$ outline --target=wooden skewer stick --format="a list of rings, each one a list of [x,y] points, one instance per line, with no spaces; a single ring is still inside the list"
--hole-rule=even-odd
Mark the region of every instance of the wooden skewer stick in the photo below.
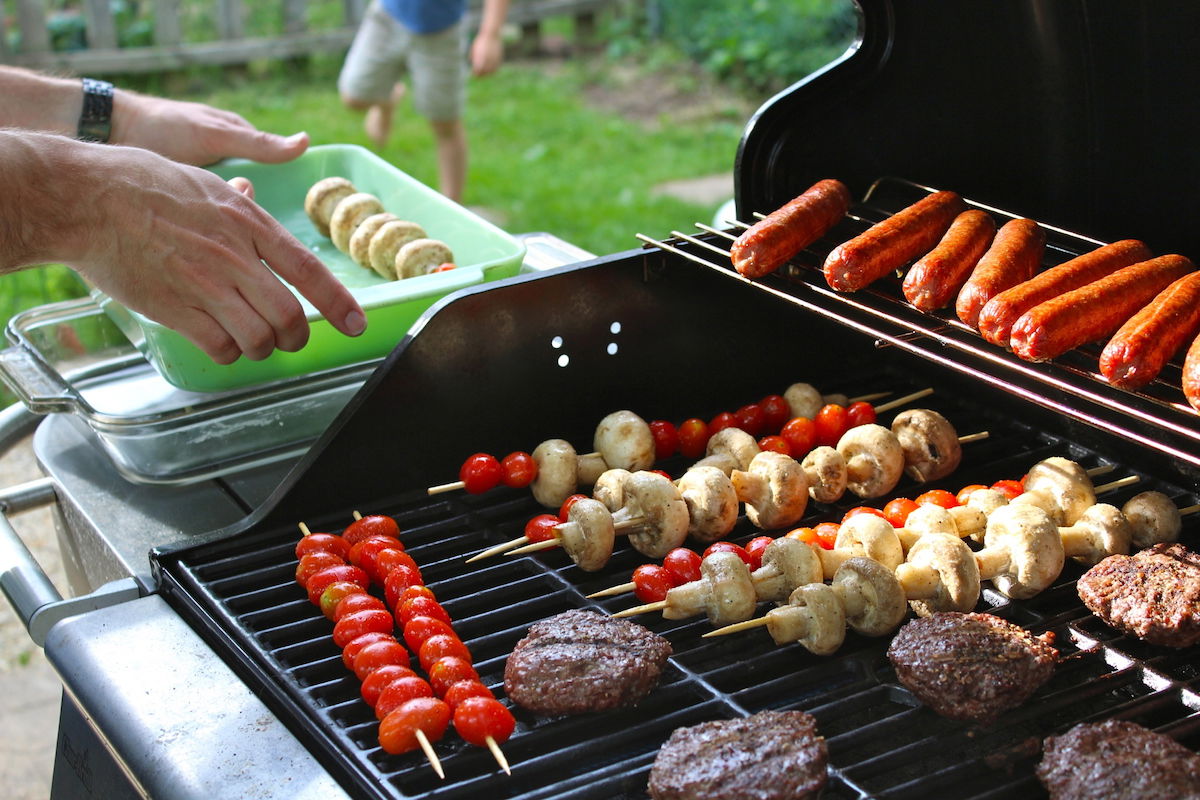
[[[439,778],[444,779],[445,775],[440,761],[429,740],[423,731],[418,728],[415,732],[415,736],[435,772],[438,774]]]
[[[758,627],[766,626],[768,622],[767,616],[761,617],[731,624],[706,633],[702,634],[701,638],[709,638],[726,635]]]
[[[533,543],[518,548],[507,551],[506,555],[512,556],[529,553],[538,552],[560,546],[560,539],[557,537]]]
[[[964,444],[982,440],[989,437],[989,431],[982,431],[958,437],[959,444]]]
[[[1136,475],[1131,475],[1124,478],[1094,487],[1094,493],[1099,494],[1134,484],[1140,481],[1140,477]]]
[[[586,596],[589,599],[618,595],[635,590],[636,586],[633,582],[623,584],[619,585],[595,592]]]
[[[304,536],[309,536],[312,532],[308,527],[305,522],[301,522],[297,525]]]
[[[496,545],[466,559],[465,563],[470,563],[509,551],[520,546],[528,543],[529,539],[525,535],[501,544]]]
[[[665,601],[656,602],[634,607],[612,614],[612,618],[620,618],[633,616],[662,610],[667,606]]]
[[[460,480],[430,487],[427,490],[427,495],[432,496],[438,494],[465,489],[465,482]],[[601,455],[598,451],[586,454],[580,454],[577,458],[588,458]]]
[[[863,402],[869,402],[886,397],[893,393],[889,391],[882,392],[878,392],[851,398],[850,397],[848,403]]]
[[[1110,464],[1107,464],[1087,469],[1086,474],[1090,477],[1096,477],[1100,475],[1107,474],[1115,469],[1115,465]]]
[[[1179,511],[1180,515],[1184,516],[1195,513],[1200,512],[1200,504],[1181,508]]]
[[[934,388],[927,388],[874,407],[877,414],[884,413],[900,406],[916,400],[925,397],[934,393]]]
[[[506,774],[511,776],[511,770],[508,762],[495,739],[490,735],[486,737],[485,742],[496,761]]]

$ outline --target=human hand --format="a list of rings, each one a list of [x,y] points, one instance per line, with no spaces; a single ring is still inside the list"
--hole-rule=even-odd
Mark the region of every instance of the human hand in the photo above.
[[[111,139],[113,143],[147,148],[176,161],[201,166],[211,164],[226,158],[239,157],[266,163],[279,163],[295,159],[307,149],[309,141],[308,133],[297,133],[287,137],[259,130],[236,113],[199,103],[171,100],[121,89],[114,97],[113,127]]]
[[[499,67],[503,58],[503,44],[499,36],[481,33],[473,40],[470,52],[470,57],[473,75],[478,77],[494,73]]]

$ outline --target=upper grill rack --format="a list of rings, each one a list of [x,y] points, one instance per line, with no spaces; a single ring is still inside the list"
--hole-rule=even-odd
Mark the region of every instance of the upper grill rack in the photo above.
[[[961,322],[950,308],[924,314],[904,299],[899,276],[887,276],[861,291],[848,294],[830,289],[820,268],[831,249],[937,189],[890,176],[874,181],[863,198],[832,231],[789,261],[775,273],[757,281],[744,280],[811,311],[847,323],[844,313],[848,308],[882,324],[858,327],[884,344],[921,355],[1007,391],[1014,382],[1022,386],[1024,396],[1043,407],[1163,453],[1193,468],[1200,467],[1200,415],[1187,404],[1181,393],[1182,357],[1175,356],[1152,383],[1136,393],[1112,387],[1097,371],[1101,343],[1081,346],[1046,364],[1029,363],[985,341],[977,331]],[[731,268],[729,245],[737,235],[702,223],[694,224],[707,238],[674,230],[666,242],[637,233],[640,241],[700,264],[736,274]],[[1043,270],[1104,244],[1100,241],[1040,222],[1048,234]],[[1020,215],[967,199],[967,204],[1007,221]],[[751,227],[741,221],[727,221],[734,231]],[[886,332],[888,328],[906,331],[900,334]]]

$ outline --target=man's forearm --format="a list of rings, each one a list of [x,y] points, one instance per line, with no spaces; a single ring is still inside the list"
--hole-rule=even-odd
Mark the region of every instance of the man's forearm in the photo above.
[[[0,127],[11,127],[45,131],[74,137],[77,131],[83,100],[82,84],[79,79],[52,77],[17,67],[0,66],[0,123]]]
[[[485,0],[482,8],[479,29],[479,34],[495,37],[499,37],[507,15],[510,0]]]
[[[100,145],[86,145],[61,136],[0,128],[0,175],[4,175],[5,191],[0,192],[0,272],[9,272],[26,266],[69,259],[75,254],[79,239],[76,210],[90,201],[80,193],[86,194],[87,176],[81,172],[81,149]]]

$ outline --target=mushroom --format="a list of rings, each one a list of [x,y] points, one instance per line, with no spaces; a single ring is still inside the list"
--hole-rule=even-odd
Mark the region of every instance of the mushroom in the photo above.
[[[755,455],[746,470],[735,469],[729,476],[739,499],[746,504],[746,514],[750,522],[761,529],[768,530],[791,526],[803,516],[809,498],[807,479],[799,462],[787,455],[773,451],[762,451]]]
[[[1064,519],[1062,524],[1074,525],[1087,509],[1097,502],[1091,479],[1084,468],[1077,463],[1065,458],[1054,456],[1037,463],[1030,469],[1023,482],[1026,492],[1044,490],[1052,496],[1062,510]]]
[[[624,495],[622,507],[612,514],[617,531],[627,530],[630,543],[637,551],[651,558],[661,558],[673,549],[682,545],[687,536],[690,520],[688,509],[677,488],[671,480],[656,472],[640,471],[631,474],[623,483]]]
[[[840,566],[833,578],[832,587],[842,606],[846,624],[860,634],[868,636],[881,636],[897,628],[906,615],[908,607],[904,590],[893,571],[889,570],[874,560],[862,557],[853,557]]]
[[[815,419],[817,414],[825,403],[824,399],[816,388],[806,383],[794,383],[786,389],[783,395],[788,404],[792,418],[803,417],[809,419]]]
[[[920,616],[927,616],[940,611],[968,612],[974,608],[980,596],[980,571],[973,552],[957,535],[930,533],[920,539],[909,552],[907,560],[896,568],[896,575],[913,610]]]
[[[845,561],[854,556],[866,556],[893,570],[904,560],[903,548],[895,530],[886,520],[871,514],[859,514],[851,517],[841,524],[832,550],[817,549],[817,553],[822,562],[825,576],[831,578]]]
[[[402,247],[410,242],[427,237],[425,230],[419,225],[413,222],[396,219],[385,223],[371,238],[368,245],[368,263],[375,272],[387,280],[396,280],[398,277],[395,264],[397,254]]]
[[[307,192],[304,203],[304,210],[320,234],[328,237],[330,233],[330,223],[333,212],[340,201],[358,191],[347,178],[334,176],[318,180]]]
[[[567,521],[556,526],[560,544],[578,567],[585,571],[592,572],[600,570],[606,565],[612,554],[615,536],[613,517],[603,503],[590,498],[580,498],[569,508]]]
[[[766,624],[768,631],[777,644],[797,642],[816,655],[829,655],[837,651],[844,641],[846,626],[846,619],[840,598],[833,588],[822,583],[798,586],[789,597],[786,605],[772,610],[765,615]]]
[[[419,238],[406,243],[396,253],[394,264],[397,277],[403,279],[423,276],[431,273],[439,266],[454,260],[453,253],[445,243],[439,240],[428,238]]]
[[[901,479],[905,465],[903,449],[895,435],[888,429],[873,423],[854,427],[847,431],[838,442],[837,449],[847,461],[848,488],[858,496],[864,498],[879,497],[891,491]]]
[[[609,467],[600,453],[589,453],[578,456],[576,466],[578,484],[592,486]]]
[[[610,512],[616,512],[625,504],[624,487],[625,482],[632,474],[626,469],[609,469],[602,473],[595,481],[593,487],[593,497],[604,504]]]
[[[1157,491],[1145,491],[1129,499],[1122,507],[1122,511],[1132,528],[1132,547],[1138,550],[1144,549],[1158,543],[1170,543],[1178,540],[1182,527],[1182,518],[1178,508],[1167,495]]]
[[[570,443],[561,439],[549,439],[539,444],[531,454],[538,468],[537,475],[530,485],[531,492],[535,500],[547,508],[558,509],[569,495],[575,492],[577,485],[576,451]]]
[[[1064,510],[1055,496],[1044,488],[1039,489],[1029,489],[1016,496],[1011,502],[1016,504],[1029,505],[1039,508],[1047,513],[1057,526],[1062,526],[1066,524],[1066,519]]]
[[[1059,528],[1065,555],[1089,566],[1094,565],[1109,555],[1128,555],[1134,530],[1121,510],[1107,503],[1098,503],[1088,508],[1073,526]]]
[[[385,223],[396,220],[396,216],[388,212],[381,212],[368,217],[359,224],[350,237],[348,245],[348,254],[354,262],[367,269],[371,269],[369,254],[369,248],[371,240]]]
[[[992,512],[1010,502],[1008,496],[995,489],[988,488],[973,491],[969,496],[965,507],[983,513],[985,525],[986,519]],[[985,530],[976,526],[974,531],[969,537],[977,543],[982,543]]]
[[[705,544],[727,537],[736,524],[740,507],[738,497],[731,480],[722,470],[712,466],[700,466],[689,469],[677,483],[681,495],[688,508],[690,521],[689,532],[692,537]]]
[[[329,226],[331,239],[336,247],[344,253],[348,252],[349,241],[355,230],[366,218],[383,211],[383,207],[378,198],[371,194],[357,191],[338,202],[332,213]]]
[[[820,558],[812,548],[796,539],[780,537],[769,544],[762,552],[762,566],[751,574],[757,598],[761,601],[783,601],[796,587],[806,584],[824,582],[824,573]]]
[[[838,450],[832,447],[823,445],[815,448],[806,455],[801,463],[808,481],[809,493],[813,500],[823,503],[834,503],[843,496],[847,485],[847,467],[846,460]]]
[[[982,534],[986,527],[986,516],[977,509],[961,506],[948,509],[934,503],[927,503],[919,506],[908,515],[903,528],[896,529],[896,533],[905,552],[909,551],[921,537],[934,533],[945,534],[963,538],[976,534]]]
[[[694,466],[716,466],[728,475],[735,469],[747,470],[750,462],[760,449],[754,437],[739,428],[724,428],[711,436],[706,447],[706,457],[697,462]]]
[[[594,433],[593,448],[602,456],[605,463],[611,468],[621,468],[631,471],[646,470],[653,466],[655,459],[655,444],[653,436],[647,423],[633,411],[621,410],[609,414],[600,421]]]
[[[1032,505],[1013,503],[999,508],[989,516],[984,537],[984,549],[974,553],[981,579],[992,580],[998,590],[1010,598],[1028,599],[1048,587],[1061,572],[1065,558],[1062,539],[1054,522],[1044,510]]]
[[[962,452],[957,433],[951,424],[938,412],[928,409],[909,409],[900,413],[892,423],[891,429],[899,441],[904,454],[906,473],[919,482],[927,482],[942,478],[954,471],[961,461]]]
[[[701,577],[697,580],[672,588],[667,592],[662,612],[665,619],[682,619],[697,615],[703,611],[714,625],[723,625],[748,619],[753,614],[757,601],[749,568],[739,556],[727,551],[717,551],[710,554],[701,561]]]

